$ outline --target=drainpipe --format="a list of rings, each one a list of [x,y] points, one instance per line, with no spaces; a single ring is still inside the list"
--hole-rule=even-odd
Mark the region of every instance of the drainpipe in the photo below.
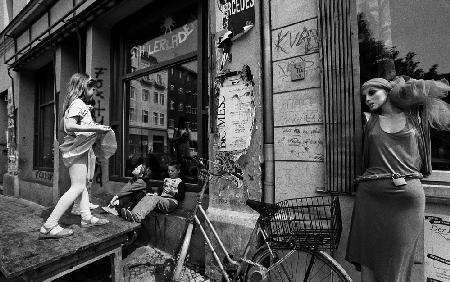
[[[273,203],[275,200],[275,187],[274,183],[275,175],[274,150],[274,127],[273,110],[272,77],[271,36],[270,0],[263,0],[260,7],[261,23],[261,49],[263,50],[261,53],[261,61],[263,62],[262,75],[263,78],[262,85],[264,93],[263,96],[263,114],[264,142],[263,146],[264,152],[264,172],[263,195],[263,201],[267,203]]]
[[[11,95],[13,108],[13,112],[14,116],[13,117],[14,121],[14,125],[16,133],[14,137],[15,137],[13,141],[14,141],[15,144],[13,145],[17,150],[17,118],[15,113],[16,109],[15,104],[15,94],[14,83],[14,79],[11,74],[11,67],[8,67],[7,72],[11,80],[11,91],[12,91]]]

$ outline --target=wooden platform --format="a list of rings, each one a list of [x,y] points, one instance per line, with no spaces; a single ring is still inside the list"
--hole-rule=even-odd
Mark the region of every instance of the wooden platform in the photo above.
[[[88,228],[80,228],[80,216],[64,215],[59,223],[69,225],[74,229],[74,235],[60,239],[39,239],[39,229],[52,210],[25,200],[0,195],[0,281],[22,279],[28,281],[38,281],[56,278],[106,256],[112,256],[112,279],[121,281],[122,277],[121,262],[121,247],[130,237],[136,229],[140,228],[140,224],[127,222],[115,216],[108,214],[99,215],[108,219],[110,224]],[[97,213],[102,210],[98,209]]]

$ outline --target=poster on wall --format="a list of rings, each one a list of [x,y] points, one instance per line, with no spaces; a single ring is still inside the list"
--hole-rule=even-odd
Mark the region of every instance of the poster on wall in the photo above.
[[[425,217],[424,232],[424,262],[425,266],[424,269],[426,282],[437,282],[450,281],[450,216],[444,215],[427,214]]]
[[[225,152],[246,150],[249,147],[251,139],[253,125],[255,116],[254,93],[252,84],[242,79],[241,75],[237,75],[226,78],[220,87],[219,91],[217,117],[217,123],[219,139],[218,146],[219,151]]]
[[[218,5],[222,15],[220,24],[218,22],[218,31],[225,30],[232,31],[234,39],[245,33],[253,27],[255,23],[255,13],[254,0],[217,0],[219,1]]]

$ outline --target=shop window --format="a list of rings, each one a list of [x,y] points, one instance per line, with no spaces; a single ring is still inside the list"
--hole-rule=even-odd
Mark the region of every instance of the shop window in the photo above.
[[[123,97],[121,92],[113,93],[115,101],[123,101],[123,103],[114,103],[112,111],[122,112],[128,108],[130,113],[125,121],[119,118],[113,121],[117,124],[117,133],[123,135],[119,140],[129,140],[124,144],[118,143],[118,153],[114,157],[111,171],[114,178],[130,177],[133,169],[139,162],[146,161],[150,164],[152,171],[151,181],[161,181],[167,174],[167,165],[170,160],[177,160],[181,165],[181,178],[188,183],[197,183],[197,170],[193,156],[198,155],[208,158],[207,128],[208,116],[201,111],[195,115],[187,115],[183,112],[186,105],[206,108],[209,102],[205,97],[194,98],[179,94],[187,91],[203,93],[208,87],[198,82],[207,79],[198,76],[198,68],[206,65],[198,49],[199,38],[205,46],[207,36],[199,36],[197,15],[203,8],[204,1],[189,0],[180,2],[177,9],[167,9],[170,4],[157,1],[117,25],[113,34],[118,37],[116,49],[118,69],[124,73],[118,73],[116,89],[125,89],[123,93],[130,93],[128,97]],[[145,106],[151,114],[150,126],[136,123],[132,118],[132,108],[142,111],[142,105],[132,101],[133,88],[142,90],[143,84],[154,96],[148,98],[155,102]],[[147,83],[143,77],[152,77],[153,83]],[[188,128],[189,124],[197,123],[197,129]],[[183,74],[189,74],[189,84]],[[168,106],[162,108],[167,102]],[[145,147],[143,141],[147,142]],[[122,156],[126,156],[125,161]]]
[[[147,110],[143,110],[142,113],[142,122],[144,123],[148,123],[148,116],[149,112]]]
[[[432,79],[436,80],[445,79],[450,82],[450,56],[448,56],[448,49],[450,45],[450,38],[448,28],[450,24],[450,5],[444,1],[416,1],[412,2],[407,0],[385,1],[369,1],[357,0],[357,13],[360,62],[360,77],[361,83],[375,77],[383,77],[391,81],[400,76],[406,79]],[[431,129],[431,148],[433,171],[440,170],[450,171],[450,132]],[[450,104],[450,95],[443,99]],[[362,108],[368,110],[363,102]]]
[[[148,101],[149,99],[149,97],[150,93],[148,89],[142,89],[142,100],[144,101]]]
[[[36,99],[35,122],[34,131],[35,135],[34,150],[34,169],[53,171],[54,151],[53,152],[54,129],[55,116],[54,111],[55,102],[54,97],[54,76],[53,65],[50,64],[37,71],[36,82]]]

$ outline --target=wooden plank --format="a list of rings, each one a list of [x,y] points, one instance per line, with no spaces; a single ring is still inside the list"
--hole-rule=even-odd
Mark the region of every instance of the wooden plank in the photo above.
[[[112,281],[115,282],[122,282],[124,277],[123,275],[122,256],[122,248],[117,248],[111,257],[111,273]]]
[[[109,245],[108,243],[140,227],[140,224],[127,222],[115,216],[107,214],[101,216],[111,221],[106,225],[83,229],[79,227],[81,217],[66,215],[61,219],[61,223],[74,223],[74,235],[66,238],[57,239],[39,240],[39,229],[42,224],[44,219],[48,216],[48,212],[44,207],[19,199],[0,195],[0,271],[8,278],[18,276],[26,272],[46,266],[65,258],[79,254],[90,249],[100,248],[101,244]]]

